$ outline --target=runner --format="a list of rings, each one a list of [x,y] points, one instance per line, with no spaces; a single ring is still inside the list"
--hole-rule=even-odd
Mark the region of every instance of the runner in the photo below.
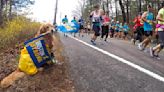
[[[123,39],[126,40],[127,40],[128,30],[129,32],[129,25],[128,27],[127,23],[124,23],[123,29],[124,33]]]
[[[119,29],[120,26],[119,21],[117,21],[115,27],[115,38],[118,38],[119,36],[119,31],[120,27]]]
[[[69,23],[68,22],[67,14],[66,16],[65,14],[65,18],[62,19],[62,23],[65,24]]]
[[[63,25],[64,25],[68,24],[68,20],[67,15],[64,16],[66,17],[62,19],[62,21]],[[64,36],[67,37],[67,35],[68,34],[64,33]]]
[[[95,5],[94,7],[94,11],[91,12],[90,17],[92,20],[93,26],[92,30],[93,28],[94,33],[93,37],[91,39],[92,44],[95,45],[96,45],[95,40],[96,40],[99,35],[100,37],[100,23],[102,19],[101,16],[100,6],[99,5]]]
[[[142,14],[143,13],[139,13],[137,17],[135,18],[133,22],[135,23],[135,26],[133,27],[135,31],[134,30],[134,34],[133,38],[134,36],[133,43],[135,45],[136,40],[139,40],[140,44],[142,42],[143,38],[144,31],[143,27]]]
[[[87,34],[90,35],[91,31],[91,25],[89,21],[87,23]]]
[[[108,16],[108,12],[107,13],[106,11],[102,17],[103,20],[102,25],[102,32],[101,37],[103,40],[104,36],[106,36],[104,41],[107,41],[108,36],[109,32],[109,26],[110,18]]]
[[[122,23],[120,23],[119,28],[119,38],[123,39],[123,27]]]
[[[156,19],[158,20],[158,25],[157,23],[156,27],[159,37],[160,43],[156,46],[153,48],[151,46],[150,50],[150,54],[153,58],[154,56],[158,58],[156,59],[160,59],[159,56],[160,51],[164,48],[164,2],[163,0],[162,7],[159,11]]]
[[[114,20],[111,21],[110,30],[110,37],[113,38],[114,36],[115,28],[115,24]]]
[[[70,22],[77,23],[76,17],[73,17],[73,20]],[[74,31],[74,37],[76,37],[76,33]]]
[[[82,17],[81,15],[81,17],[78,21],[80,27],[79,32],[79,37],[81,33],[82,37],[84,36],[84,30],[85,32],[84,27],[84,21]]]
[[[142,19],[144,22],[144,34],[146,38],[145,38],[143,42],[142,40],[142,42],[138,44],[138,48],[141,50],[143,50],[148,46],[151,41],[151,38],[153,34],[153,24],[154,14],[152,13],[152,9],[151,5],[148,5],[147,7],[147,11],[143,13],[145,14],[142,15]]]

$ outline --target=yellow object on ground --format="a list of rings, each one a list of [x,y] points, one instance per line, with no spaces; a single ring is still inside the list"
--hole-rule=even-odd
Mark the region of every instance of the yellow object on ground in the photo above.
[[[27,50],[26,51],[26,47],[23,47],[25,48],[21,50],[21,53],[19,63],[18,65],[19,69],[27,74],[32,75],[36,74],[38,71],[30,56]]]

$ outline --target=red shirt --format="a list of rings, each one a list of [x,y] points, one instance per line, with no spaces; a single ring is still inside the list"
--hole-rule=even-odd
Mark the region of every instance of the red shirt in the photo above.
[[[135,18],[133,22],[135,23],[135,24],[133,28],[135,31],[137,27],[139,27],[143,26],[143,23],[141,21],[141,16],[139,16]]]
[[[144,26],[143,25],[143,23],[141,23],[141,16],[139,16],[135,18],[133,22],[134,22],[136,27]]]
[[[103,17],[102,15],[103,21],[103,23],[110,22],[110,18],[108,16],[104,15]]]

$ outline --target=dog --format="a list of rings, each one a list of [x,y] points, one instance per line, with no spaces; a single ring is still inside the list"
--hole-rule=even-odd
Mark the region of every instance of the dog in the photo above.
[[[49,47],[51,51],[51,54],[52,52],[54,56],[55,55],[56,60],[61,61],[62,61],[63,58],[61,54],[62,52],[62,45],[60,39],[60,38],[57,32],[54,31],[54,26],[48,23],[46,24],[41,25],[40,29],[38,30],[35,36],[35,37],[39,37],[37,36],[44,34],[49,34],[44,36],[45,44],[47,44]],[[19,68],[17,69],[9,75],[2,80],[0,85],[1,85],[2,88],[6,88],[13,84],[16,80],[18,80],[26,75],[24,72],[22,72]],[[42,71],[44,69],[42,68],[38,69],[38,70]]]

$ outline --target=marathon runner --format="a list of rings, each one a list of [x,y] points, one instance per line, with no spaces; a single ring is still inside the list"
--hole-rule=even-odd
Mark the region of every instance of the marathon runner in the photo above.
[[[127,23],[124,23],[123,28],[124,34],[123,39],[126,40],[127,38],[128,33],[129,29],[129,25],[128,27]]]
[[[156,27],[159,37],[160,43],[156,46],[152,48],[151,46],[150,49],[150,55],[153,57],[157,57],[157,59],[160,59],[159,56],[160,51],[164,48],[164,2],[163,0],[162,7],[161,9],[160,9],[156,18],[158,21],[158,25],[157,23]]]
[[[108,12],[105,12],[102,17],[103,21],[102,22],[102,32],[101,37],[103,40],[104,36],[106,36],[104,41],[107,41],[108,36],[109,32],[109,26],[110,18],[108,16]]]
[[[76,17],[73,17],[72,21],[70,22],[74,23],[77,23]],[[76,33],[74,31],[74,37],[76,37]]]
[[[68,23],[68,19],[66,14],[65,16],[62,20],[63,25],[69,24]],[[67,34],[65,32],[64,35],[65,36],[67,37]]]
[[[79,30],[79,37],[81,33],[82,37],[84,36],[84,30],[85,32],[84,27],[84,21],[82,17],[81,15],[81,17],[78,21],[80,27]]]
[[[153,26],[154,14],[153,14],[151,5],[148,5],[147,7],[147,11],[143,13],[145,14],[142,15],[142,19],[144,22],[144,26],[143,24],[144,30],[144,34],[146,38],[140,43],[138,44],[138,48],[141,50],[145,50],[145,49],[149,44],[151,42],[151,38],[153,34]]]
[[[91,12],[90,17],[92,19],[93,27],[92,28],[94,32],[93,38],[92,36],[91,41],[94,46],[95,44],[96,46],[95,40],[96,40],[99,35],[100,37],[100,23],[102,19],[101,17],[101,13],[100,6],[99,5],[95,5],[94,7],[94,11]]]
[[[143,36],[144,32],[143,25],[142,17],[142,13],[139,13],[137,17],[135,18],[133,22],[135,23],[135,26],[133,27],[135,31],[134,32],[134,36],[133,43],[135,46],[136,40],[139,40],[140,44],[143,40]]]
[[[117,21],[115,27],[115,38],[118,38],[119,37],[119,33],[120,27],[119,21]]]

